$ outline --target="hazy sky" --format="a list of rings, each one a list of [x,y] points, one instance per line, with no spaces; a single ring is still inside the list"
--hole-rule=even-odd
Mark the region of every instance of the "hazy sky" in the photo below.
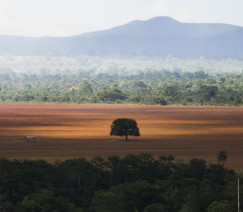
[[[67,36],[80,34],[86,32],[100,30],[109,28],[126,23],[130,21],[139,19],[144,20],[157,16],[170,16],[182,22],[216,22],[233,24],[243,26],[243,0],[0,0],[0,34],[6,34],[32,36]]]

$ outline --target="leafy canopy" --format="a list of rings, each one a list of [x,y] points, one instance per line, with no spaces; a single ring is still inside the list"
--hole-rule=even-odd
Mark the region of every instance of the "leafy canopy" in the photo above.
[[[125,136],[125,140],[128,140],[128,136],[140,136],[140,132],[136,121],[132,119],[124,118],[120,118],[115,120],[114,120],[111,126],[111,130],[110,135],[123,136]]]

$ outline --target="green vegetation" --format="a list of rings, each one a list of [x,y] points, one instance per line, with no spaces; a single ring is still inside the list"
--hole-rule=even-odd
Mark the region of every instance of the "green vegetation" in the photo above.
[[[127,141],[128,140],[128,136],[140,136],[139,127],[138,129],[137,122],[135,120],[131,119],[124,118],[121,118],[114,120],[112,124],[111,129],[110,135],[121,136],[125,136],[125,140]]]
[[[0,212],[37,212],[41,211],[80,212],[151,212],[186,212],[184,211],[203,212],[224,211],[231,212],[237,210],[237,174],[232,170],[225,168],[223,164],[207,164],[203,159],[191,159],[188,163],[174,162],[173,156],[162,156],[155,158],[149,154],[142,154],[138,155],[127,155],[122,158],[115,156],[111,156],[107,158],[96,157],[88,161],[84,159],[77,159],[55,162],[53,165],[42,160],[37,161],[0,159]],[[241,183],[243,179],[240,175]]]
[[[192,73],[188,72],[170,72],[165,70],[159,71],[154,71],[140,72],[134,75],[110,73],[112,74],[97,74],[95,70],[91,70],[86,72],[63,74],[48,74],[46,71],[41,74],[17,74],[11,71],[0,74],[0,101],[5,102],[56,102],[79,103],[123,103],[161,105],[172,104],[195,105],[243,105],[243,73],[219,74],[209,75],[202,71]]]
[[[218,155],[218,163],[220,164],[224,164],[226,162],[227,158],[227,152],[225,150],[221,150],[220,152],[219,150],[217,157]]]

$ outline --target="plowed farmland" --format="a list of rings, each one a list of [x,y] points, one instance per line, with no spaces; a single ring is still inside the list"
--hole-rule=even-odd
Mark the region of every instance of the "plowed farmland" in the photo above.
[[[187,160],[194,157],[206,159],[209,162],[216,162],[217,152],[222,149],[226,150],[228,154],[227,166],[232,168],[243,169],[243,107],[235,107],[163,106],[145,106],[123,105],[85,105],[63,104],[0,104],[0,157],[4,157],[22,159],[46,159],[50,161],[81,157],[85,157],[89,158],[96,155],[106,156],[117,154],[121,156],[130,153],[134,153],[147,152],[156,155],[166,155],[171,154],[175,156],[177,160]],[[120,137],[113,137],[109,136],[110,126],[113,120],[121,117],[132,118],[136,120],[140,129],[141,137],[137,138],[130,137],[130,141],[126,142]],[[37,141],[32,143],[25,141],[25,135],[32,135],[37,136]]]

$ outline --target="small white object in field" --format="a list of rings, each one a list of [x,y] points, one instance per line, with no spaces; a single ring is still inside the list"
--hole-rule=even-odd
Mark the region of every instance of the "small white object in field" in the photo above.
[[[36,140],[36,136],[25,136],[25,139],[29,142],[35,142]]]

